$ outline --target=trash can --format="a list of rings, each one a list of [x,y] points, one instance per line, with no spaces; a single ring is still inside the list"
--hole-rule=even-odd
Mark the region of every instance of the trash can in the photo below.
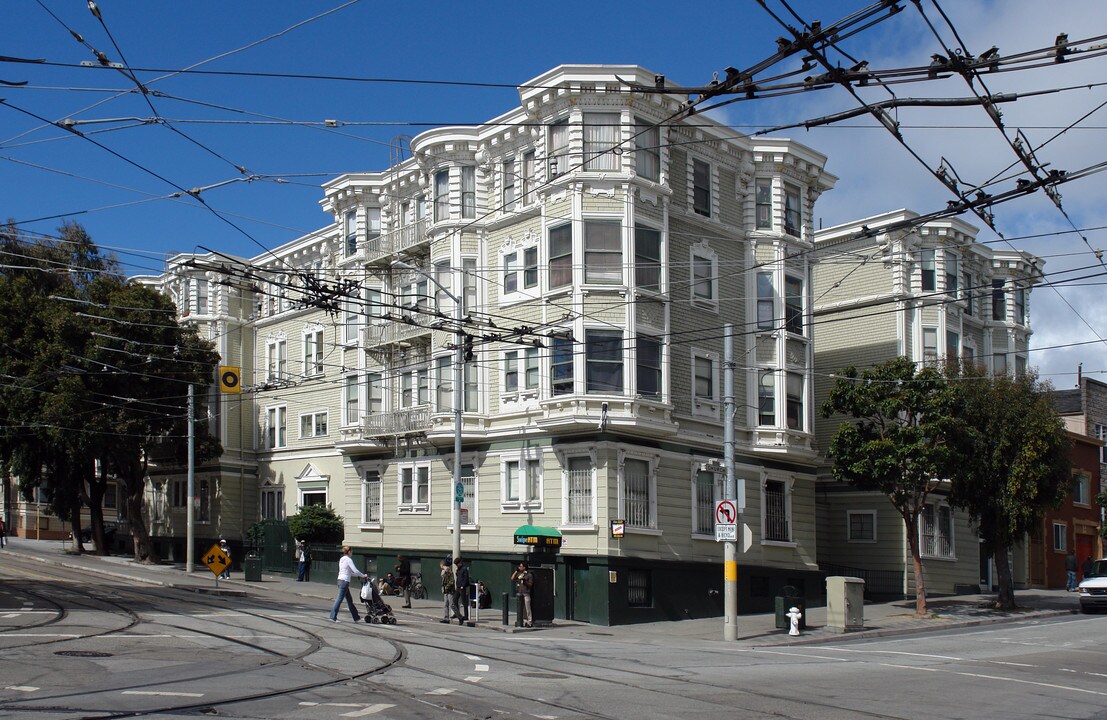
[[[243,568],[245,581],[250,582],[262,582],[262,563],[261,558],[254,554],[251,554],[245,559]]]
[[[791,620],[786,616],[792,607],[796,607],[801,613],[799,624],[800,629],[806,629],[806,613],[805,600],[794,586],[784,586],[775,600],[775,626],[779,629],[789,629]]]

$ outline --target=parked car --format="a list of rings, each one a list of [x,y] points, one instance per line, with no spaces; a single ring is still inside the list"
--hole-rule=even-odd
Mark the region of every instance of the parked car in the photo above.
[[[1091,571],[1085,575],[1084,579],[1078,586],[1079,599],[1081,612],[1087,613],[1107,608],[1107,559],[1100,559],[1093,563]]]
[[[111,545],[113,541],[118,528],[118,524],[111,522],[104,522],[104,539],[106,544]],[[92,527],[85,527],[81,529],[81,543],[92,543]]]

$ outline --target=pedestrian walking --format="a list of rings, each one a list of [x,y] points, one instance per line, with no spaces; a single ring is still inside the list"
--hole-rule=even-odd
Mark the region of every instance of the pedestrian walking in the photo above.
[[[337,614],[344,598],[355,624],[360,618],[348,588],[351,580],[355,575],[363,580],[368,580],[368,575],[360,572],[356,567],[352,559],[352,548],[346,544],[342,549],[342,555],[340,559],[337,580],[338,591],[329,618],[334,622],[338,622]]]
[[[297,546],[296,555],[298,563],[297,581],[300,582],[308,581],[310,572],[311,562],[311,554],[307,547],[306,542],[301,540]]]
[[[1078,566],[1078,562],[1074,552],[1071,550],[1065,560],[1065,567],[1067,578],[1067,591],[1072,592],[1076,590],[1076,577]]]
[[[443,617],[439,622],[449,624],[451,617],[451,610],[454,617],[459,617],[456,612],[456,585],[453,567],[449,557],[439,562],[441,581],[441,586],[443,598]]]
[[[523,627],[533,627],[532,605],[531,600],[531,593],[533,586],[533,576],[526,562],[520,562],[517,569],[511,576],[511,581],[515,587],[517,595],[523,599]]]
[[[221,550],[225,555],[227,559],[227,564],[223,571],[220,573],[219,578],[224,579],[230,579],[231,560],[232,554],[228,544],[224,538],[220,538],[219,542],[219,546]]]
[[[2,518],[0,518],[0,549],[5,548],[6,539],[5,537],[6,533],[6,529]]]
[[[454,573],[455,587],[453,608],[455,617],[461,625],[467,624],[469,617],[469,596],[470,570],[461,557],[455,557],[454,562]]]
[[[406,556],[398,555],[397,558],[398,562],[395,567],[401,588],[402,588],[404,597],[404,603],[402,607],[407,608],[411,608],[411,592],[412,580],[411,565],[409,560]]]

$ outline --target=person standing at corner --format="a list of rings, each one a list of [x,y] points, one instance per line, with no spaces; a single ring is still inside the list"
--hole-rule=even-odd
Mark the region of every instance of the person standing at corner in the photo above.
[[[369,577],[357,569],[352,559],[352,548],[345,544],[342,548],[342,555],[340,559],[337,579],[338,591],[329,617],[331,621],[338,623],[337,614],[344,598],[355,624],[359,621],[360,617],[354,604],[349,589],[349,585],[352,577],[357,576],[364,581]]]
[[[455,594],[456,586],[452,563],[448,557],[439,562],[441,581],[441,586],[443,598],[443,617],[439,622],[447,624],[450,622],[451,612],[455,603]],[[457,613],[455,611],[452,616],[457,617]]]
[[[305,541],[301,540],[298,544],[296,553],[298,564],[297,582],[303,582],[307,580],[311,562],[310,555]]]
[[[453,606],[454,616],[461,626],[469,621],[469,594],[470,572],[469,567],[464,564],[463,558],[457,556],[454,560],[454,569],[455,588]]]
[[[1078,562],[1074,552],[1071,550],[1065,560],[1065,567],[1067,578],[1067,591],[1071,592],[1076,589],[1076,575],[1078,567]]]
[[[511,576],[511,580],[516,589],[517,595],[523,598],[524,612],[523,623],[523,627],[533,627],[532,605],[531,600],[531,593],[533,585],[533,575],[529,570],[527,563],[520,562],[517,569]]]
[[[230,579],[231,557],[231,551],[226,540],[220,537],[219,544],[221,551],[227,556],[227,565],[219,576],[222,579]]]
[[[411,565],[407,557],[400,554],[397,558],[398,562],[395,567],[399,579],[399,583],[403,590],[404,600],[403,608],[411,608],[411,586],[412,582]]]
[[[1093,560],[1093,556],[1089,554],[1082,565],[1081,571],[1082,581],[1087,579],[1092,575],[1094,561]]]

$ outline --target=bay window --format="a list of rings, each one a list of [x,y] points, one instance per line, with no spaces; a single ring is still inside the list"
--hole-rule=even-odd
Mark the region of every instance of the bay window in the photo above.
[[[607,113],[587,112],[583,114],[584,128],[584,161],[583,166],[586,171],[606,171],[617,170],[619,157],[613,150],[618,142],[620,123],[620,115],[616,113]]]
[[[636,175],[656,182],[660,182],[660,128],[649,121],[641,118],[636,118],[635,155]]]
[[[621,394],[624,388],[623,379],[623,371],[624,365],[622,332],[618,330],[585,330],[586,393],[612,393]]]
[[[552,289],[566,286],[571,284],[573,280],[572,226],[567,224],[549,230],[549,287]]]
[[[584,283],[617,284],[622,282],[622,237],[621,226],[618,222],[596,221],[584,221]]]
[[[635,247],[635,284],[638,288],[659,292],[661,288],[660,284],[661,274],[661,235],[659,230],[642,226],[636,224],[634,237]]]

